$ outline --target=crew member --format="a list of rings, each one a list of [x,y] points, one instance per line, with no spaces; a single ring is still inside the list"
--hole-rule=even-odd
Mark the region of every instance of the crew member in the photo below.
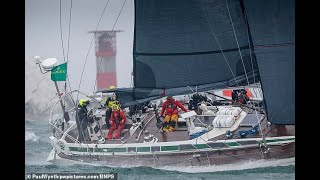
[[[126,120],[125,113],[120,109],[118,105],[113,105],[112,110],[111,116],[110,119],[110,123],[111,127],[107,136],[107,139],[112,139],[113,131],[116,130],[117,130],[114,137],[115,139],[119,139],[120,137],[121,132],[125,126]]]
[[[82,142],[84,140],[89,140],[89,137],[87,129],[88,121],[88,113],[87,106],[89,103],[89,101],[85,99],[80,99],[79,102],[77,112],[77,116],[76,120],[78,129],[79,129],[79,141]]]
[[[105,118],[107,129],[111,128],[110,127],[110,123],[109,122],[112,110],[113,105],[119,105],[119,102],[116,97],[115,92],[113,92],[112,97],[107,97],[106,101],[104,106],[106,107],[106,118]],[[115,86],[110,86],[109,89],[111,91],[115,91]]]
[[[197,93],[196,93],[192,95],[191,99],[188,104],[188,110],[196,110],[194,111],[198,112],[198,104],[204,101],[204,102],[208,102],[208,98],[207,97]]]
[[[168,96],[167,99],[168,100],[164,102],[162,106],[162,110],[160,114],[161,118],[165,112],[165,116],[162,128],[162,130],[166,132],[170,132],[174,131],[176,124],[178,120],[178,107],[180,107],[183,111],[187,112],[186,108],[178,101],[175,100],[172,96]]]

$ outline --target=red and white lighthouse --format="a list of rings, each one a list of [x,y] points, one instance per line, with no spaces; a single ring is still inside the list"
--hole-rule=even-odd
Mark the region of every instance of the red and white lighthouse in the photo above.
[[[95,46],[96,66],[96,70],[97,90],[109,89],[109,86],[117,86],[116,65],[116,33],[122,31],[91,31],[91,33],[94,33],[95,37]]]

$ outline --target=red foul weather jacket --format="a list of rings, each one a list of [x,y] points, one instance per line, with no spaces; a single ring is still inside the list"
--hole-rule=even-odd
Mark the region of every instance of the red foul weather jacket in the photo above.
[[[114,123],[118,124],[123,125],[125,124],[126,118],[123,111],[121,109],[118,114],[118,111],[112,111],[112,113],[110,119],[110,124],[114,124]]]
[[[174,100],[173,101],[171,100],[167,100],[167,101],[163,103],[162,108],[160,115],[160,116],[164,116],[163,115],[165,111],[165,115],[173,116],[171,115],[175,114],[178,115],[178,107],[180,107],[183,111],[187,112],[187,111],[183,105],[178,101]]]

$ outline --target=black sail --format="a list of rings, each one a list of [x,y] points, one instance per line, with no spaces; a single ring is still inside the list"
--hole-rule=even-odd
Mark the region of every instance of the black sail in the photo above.
[[[295,58],[294,53],[295,44],[294,33],[294,0],[135,0],[135,24],[134,31],[133,64],[134,88],[119,92],[120,99],[124,97],[122,103],[133,104],[162,97],[168,95],[177,95],[191,93],[196,90],[203,91],[231,87],[243,86],[257,82],[261,82],[269,121],[276,124],[294,124],[295,120],[294,115],[295,98],[294,79]]]
[[[157,0],[135,0],[135,20],[134,47],[133,51],[134,61],[134,75],[135,95],[136,99],[154,96],[173,95],[187,93],[191,93],[190,87],[194,90],[196,86],[200,91],[239,85],[247,85],[246,72],[249,82],[253,83],[253,71],[251,63],[248,37],[247,34],[247,29],[240,3],[239,1],[228,1],[231,18],[229,16],[227,6],[224,0]],[[243,61],[247,71],[244,70],[242,62]],[[255,65],[253,70],[257,71],[258,69]],[[237,40],[234,34],[233,27],[237,36]],[[239,47],[242,55],[242,61],[240,56]],[[258,73],[255,73],[256,77],[258,80]]]
[[[254,53],[256,57],[259,69],[262,87],[269,121],[276,124],[295,124],[295,0],[244,0],[244,7],[247,14],[252,40],[254,47]]]

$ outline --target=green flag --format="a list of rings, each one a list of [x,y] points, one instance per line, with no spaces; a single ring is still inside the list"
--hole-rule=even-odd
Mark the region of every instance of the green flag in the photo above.
[[[67,67],[67,63],[63,63],[65,64],[61,64],[52,68],[51,73],[51,80],[54,81],[66,81]]]

